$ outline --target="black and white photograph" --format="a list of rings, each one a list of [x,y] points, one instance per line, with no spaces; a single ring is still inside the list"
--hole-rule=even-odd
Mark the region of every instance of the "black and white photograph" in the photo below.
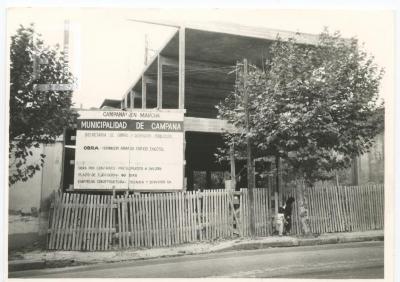
[[[395,14],[394,10],[374,9],[197,9],[114,7],[18,7],[6,9],[6,163],[5,170],[7,255],[6,278],[58,279],[63,278],[204,278],[375,279],[394,281],[394,162]]]

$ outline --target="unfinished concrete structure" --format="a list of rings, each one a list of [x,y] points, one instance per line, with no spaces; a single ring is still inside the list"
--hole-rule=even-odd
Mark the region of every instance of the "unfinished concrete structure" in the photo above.
[[[223,120],[217,119],[217,111],[215,106],[232,91],[235,83],[236,75],[234,70],[237,62],[246,58],[250,63],[261,67],[263,62],[268,56],[268,47],[278,36],[284,40],[294,36],[300,44],[315,44],[319,37],[315,35],[234,25],[210,24],[175,24],[155,23],[160,25],[175,26],[176,30],[143,70],[123,96],[121,103],[121,109],[151,108],[166,109],[186,109],[184,125],[186,140],[186,174],[188,190],[201,186],[216,188],[222,184],[214,179],[229,178],[226,173],[230,168],[230,163],[216,163],[214,155],[217,147],[222,145],[221,133],[225,131],[236,131],[234,127]],[[101,108],[115,107],[115,100],[105,100]],[[236,161],[237,170],[241,169],[243,163]]]
[[[199,24],[191,23],[179,24],[148,22],[147,23],[176,27],[176,30],[150,61],[123,96],[121,101],[115,100],[105,100],[101,106],[102,109],[113,108],[120,103],[120,109],[186,109],[184,124],[186,143],[186,167],[185,172],[188,190],[199,188],[222,188],[221,178],[229,179],[235,171],[228,172],[232,167],[232,162],[217,163],[214,156],[217,147],[222,145],[221,133],[225,131],[235,132],[235,128],[223,120],[217,119],[217,111],[215,107],[218,103],[227,97],[234,87],[236,75],[234,70],[237,62],[241,62],[245,57],[251,64],[261,67],[263,62],[268,56],[268,48],[271,43],[277,40],[277,35],[283,40],[294,37],[299,44],[314,45],[318,42],[318,35],[235,25],[203,23]],[[245,161],[236,160],[236,175],[239,187],[246,187],[245,175],[246,171],[242,169]],[[354,182],[354,169],[349,171],[348,179],[345,183]]]

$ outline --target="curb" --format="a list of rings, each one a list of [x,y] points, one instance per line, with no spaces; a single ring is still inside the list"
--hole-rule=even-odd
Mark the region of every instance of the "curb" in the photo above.
[[[234,245],[223,247],[208,251],[190,253],[192,255],[230,251],[251,250],[271,248],[284,247],[309,246],[343,243],[374,241],[384,241],[384,234],[381,235],[376,235],[344,236],[338,236],[323,238],[294,238],[296,237],[283,238],[279,241],[272,241],[268,242],[261,240],[258,242],[238,242]],[[67,267],[83,265],[98,264],[76,260],[65,259],[63,260],[16,260],[8,262],[8,271],[12,272],[50,268]],[[189,253],[180,253],[178,252],[175,254],[161,256],[147,257],[146,258],[140,257],[129,259],[130,260],[135,260],[152,259],[160,257],[172,257],[188,255]],[[98,263],[109,263],[116,262],[118,261],[106,261]]]
[[[290,239],[278,242],[245,242],[232,246],[218,250],[218,251],[237,250],[251,250],[267,248],[278,247],[286,247],[307,246],[322,245],[326,244],[349,243],[354,242],[377,241],[384,241],[384,235],[374,235],[372,236],[367,236],[351,237],[339,236],[327,238],[303,238],[290,238]]]

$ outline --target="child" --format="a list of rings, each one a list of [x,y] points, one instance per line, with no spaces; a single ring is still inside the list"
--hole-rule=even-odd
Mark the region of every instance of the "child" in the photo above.
[[[283,207],[279,207],[278,210],[278,212],[276,220],[277,229],[280,237],[281,236],[283,235],[283,230],[285,222],[284,212],[284,208]]]

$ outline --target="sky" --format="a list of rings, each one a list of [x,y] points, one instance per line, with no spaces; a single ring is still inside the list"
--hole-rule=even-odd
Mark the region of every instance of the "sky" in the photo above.
[[[68,19],[70,23],[70,57],[72,72],[77,78],[78,84],[73,96],[75,106],[84,108],[99,107],[104,99],[120,99],[141,72],[144,66],[145,35],[147,34],[150,49],[158,50],[174,30],[174,28],[165,27],[134,22],[129,19],[141,19],[159,21],[178,20],[183,22],[188,21],[204,22],[208,21],[239,24],[249,26],[262,27],[319,34],[325,26],[331,31],[339,30],[345,38],[356,36],[360,41],[365,43],[365,50],[374,56],[378,65],[384,68],[386,72],[382,82],[381,91],[382,98],[393,92],[394,56],[394,15],[391,11],[367,10],[293,10],[209,9],[185,10],[113,8],[8,8],[7,13],[7,29],[8,37],[13,34],[20,24],[27,25],[34,22],[37,32],[41,33],[45,42],[51,45],[58,44],[63,45],[64,20]]]

